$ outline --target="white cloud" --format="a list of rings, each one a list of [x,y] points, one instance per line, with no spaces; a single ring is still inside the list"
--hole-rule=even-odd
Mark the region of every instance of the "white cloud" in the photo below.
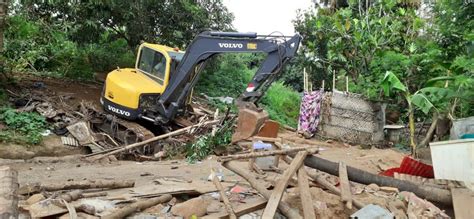
[[[286,35],[294,35],[294,28],[292,22],[296,17],[296,13],[297,9],[306,9],[310,8],[312,4],[312,0],[223,0],[224,3],[230,11],[234,14],[235,18],[233,24],[236,29],[241,32],[256,32],[259,34],[269,34],[274,31],[279,31]]]

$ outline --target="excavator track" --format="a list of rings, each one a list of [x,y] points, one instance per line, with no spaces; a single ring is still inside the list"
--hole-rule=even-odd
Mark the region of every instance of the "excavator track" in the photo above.
[[[155,135],[149,130],[136,122],[132,122],[121,119],[113,115],[102,112],[98,112],[96,109],[91,109],[94,113],[92,119],[90,119],[91,128],[98,133],[104,133],[109,136],[104,138],[104,141],[108,143],[104,146],[103,144],[104,149],[108,149],[116,147],[123,147],[127,145],[146,140],[154,137]],[[153,153],[157,153],[156,152],[155,144],[152,143],[129,151],[129,154],[137,155],[141,155]]]

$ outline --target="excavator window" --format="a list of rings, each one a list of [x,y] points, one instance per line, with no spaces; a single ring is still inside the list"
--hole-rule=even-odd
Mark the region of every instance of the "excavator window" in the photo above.
[[[143,47],[140,52],[140,57],[138,66],[140,71],[144,73],[151,78],[156,81],[160,84],[163,85],[166,69],[166,59],[164,55],[159,52],[156,51],[146,47]]]

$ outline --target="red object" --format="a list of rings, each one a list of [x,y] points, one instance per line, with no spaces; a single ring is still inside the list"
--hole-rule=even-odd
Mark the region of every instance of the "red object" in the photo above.
[[[425,164],[412,158],[409,156],[405,156],[402,161],[400,167],[396,168],[392,168],[384,171],[379,174],[381,175],[393,177],[395,172],[412,175],[416,176],[420,176],[426,178],[434,178],[434,173],[433,168],[431,165]]]

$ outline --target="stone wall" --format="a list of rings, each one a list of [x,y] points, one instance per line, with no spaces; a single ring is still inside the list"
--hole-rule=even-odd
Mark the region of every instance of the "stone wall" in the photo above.
[[[334,139],[354,144],[369,145],[379,144],[383,143],[384,137],[383,127],[385,123],[385,117],[384,113],[385,109],[385,104],[371,102],[363,99],[361,95],[337,91],[335,92],[326,92],[321,107],[321,122],[318,129],[318,135],[322,136],[322,137]]]

